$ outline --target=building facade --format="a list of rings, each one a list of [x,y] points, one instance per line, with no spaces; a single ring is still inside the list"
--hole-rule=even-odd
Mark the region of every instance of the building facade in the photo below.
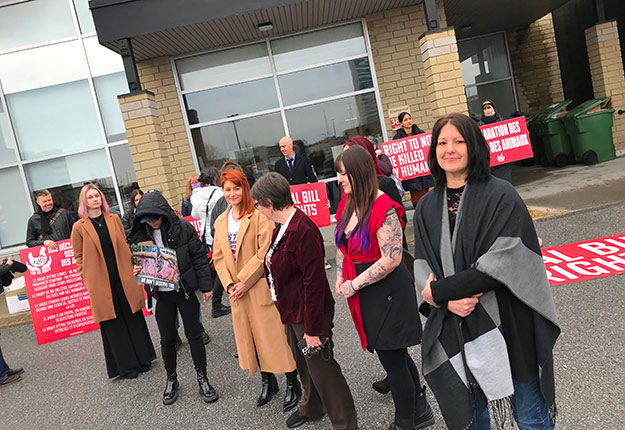
[[[461,2],[450,0],[258,0],[252,8],[245,2],[194,1],[140,0],[117,2],[97,0],[39,0],[25,2],[0,2],[0,129],[2,133],[0,171],[3,186],[0,190],[0,247],[5,248],[22,243],[27,219],[33,209],[31,194],[39,188],[49,187],[60,204],[71,207],[83,182],[98,181],[114,206],[123,211],[131,188],[159,188],[176,208],[180,203],[188,177],[206,166],[220,166],[225,159],[236,159],[242,166],[251,182],[269,170],[281,155],[276,143],[284,134],[293,137],[297,151],[309,157],[319,178],[326,182],[333,205],[339,203],[333,163],[345,140],[354,135],[372,136],[380,142],[393,138],[393,120],[403,109],[411,112],[415,123],[427,131],[438,117],[451,111],[481,115],[481,101],[492,98],[502,116],[536,112],[557,101],[572,97],[568,72],[559,62],[572,60],[558,43],[558,25],[582,2],[597,4],[592,0],[532,0],[496,5],[484,0]],[[621,16],[614,0],[604,0],[611,16],[596,19],[581,29],[583,40],[598,46],[587,48],[588,82],[596,95],[606,94],[625,105],[625,78],[599,52],[619,42],[618,26],[611,19]],[[615,116],[616,148],[625,148],[624,116]],[[14,24],[27,15],[28,26]],[[604,33],[605,21],[613,22]]]

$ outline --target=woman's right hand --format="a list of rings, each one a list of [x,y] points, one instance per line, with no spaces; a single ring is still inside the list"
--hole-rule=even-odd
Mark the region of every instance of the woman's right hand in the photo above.
[[[133,268],[133,276],[137,276],[141,271],[142,270],[142,266],[140,265],[134,265]]]
[[[340,286],[344,281],[342,277],[338,277],[338,275],[335,284],[335,291],[337,295],[342,295]]]
[[[471,314],[475,308],[479,301],[478,298],[484,294],[480,293],[473,296],[462,299],[448,301],[447,305],[447,309],[451,312],[461,317],[465,317]]]

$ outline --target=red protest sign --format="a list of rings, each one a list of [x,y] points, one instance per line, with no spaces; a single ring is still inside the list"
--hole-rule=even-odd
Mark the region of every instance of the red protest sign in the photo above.
[[[93,321],[88,291],[79,274],[70,240],[57,241],[58,249],[53,251],[44,246],[24,249],[20,251],[20,258],[27,265],[28,269],[24,275],[33,324],[37,340],[39,345],[99,329],[99,325]]]
[[[188,216],[187,217],[183,217],[184,220],[188,221],[193,225],[197,232],[199,236],[201,240],[202,229],[202,225],[201,220],[193,218],[194,217]]]
[[[331,221],[329,209],[327,206],[328,199],[327,198],[326,186],[324,182],[317,182],[299,185],[294,185],[290,187],[294,206],[301,210],[319,227],[331,225]]]
[[[551,286],[559,285],[621,274],[625,272],[625,235],[616,235],[541,249],[549,281]]]
[[[491,167],[532,157],[533,153],[531,147],[525,117],[518,117],[480,127],[489,145],[491,156]],[[430,173],[427,161],[431,138],[431,133],[425,133],[382,143],[381,147],[384,153],[390,158],[394,171],[400,180],[404,180],[427,175]]]

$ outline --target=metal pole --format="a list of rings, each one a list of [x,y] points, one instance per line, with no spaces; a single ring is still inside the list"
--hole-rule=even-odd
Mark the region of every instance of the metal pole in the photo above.
[[[124,67],[129,89],[131,93],[141,91],[141,86],[131,42],[131,40],[127,38],[117,40],[120,49],[120,53],[122,57]]]
[[[440,28],[439,18],[437,13],[436,0],[424,0],[424,10],[425,12],[427,29],[428,31],[437,30]]]

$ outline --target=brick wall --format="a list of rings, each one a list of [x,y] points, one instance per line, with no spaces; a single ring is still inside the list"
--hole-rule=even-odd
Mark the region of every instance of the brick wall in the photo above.
[[[429,99],[428,85],[425,80],[425,74],[418,37],[427,30],[423,6],[418,5],[388,11],[368,16],[366,20],[377,79],[379,87],[386,128],[390,139],[393,137],[388,116],[389,108],[405,105],[410,105],[414,123],[426,130],[430,130],[435,120]],[[442,0],[437,2],[441,27],[447,26]]]
[[[507,32],[508,44],[519,104],[520,112],[533,113],[548,106],[553,103],[564,99],[564,95],[552,16],[549,14],[526,27]]]
[[[611,106],[617,110],[625,108],[625,80],[617,22],[613,21],[595,25],[585,31],[587,43],[588,54],[594,94],[595,98],[606,97],[611,97]],[[616,149],[625,149],[625,115],[619,115],[615,111],[614,116],[613,136]]]
[[[188,177],[195,173],[192,154],[190,148],[189,141],[185,130],[183,116],[176,90],[172,67],[168,57],[160,57],[137,63],[140,80],[143,88],[154,93],[160,126],[168,163],[171,173],[172,182],[167,186],[171,188],[170,205],[179,210],[181,200],[184,194]],[[137,171],[143,168],[143,166],[134,166]]]

